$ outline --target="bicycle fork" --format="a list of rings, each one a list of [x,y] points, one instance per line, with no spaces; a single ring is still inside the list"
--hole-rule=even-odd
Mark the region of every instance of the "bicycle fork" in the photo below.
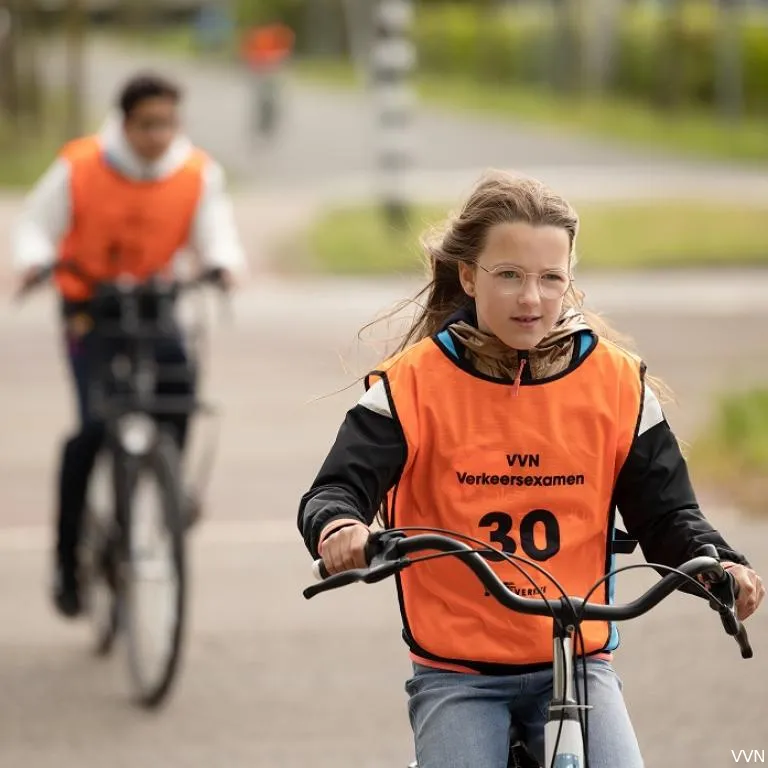
[[[575,628],[555,620],[553,638],[554,649],[553,664],[553,695],[549,706],[547,721],[545,727],[545,761],[544,768],[585,768],[586,764],[581,718],[588,707],[578,703],[575,696],[573,659],[572,654]]]

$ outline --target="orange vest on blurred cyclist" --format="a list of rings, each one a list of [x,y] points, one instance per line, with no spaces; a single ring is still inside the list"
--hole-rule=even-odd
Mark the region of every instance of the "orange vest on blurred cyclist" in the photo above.
[[[388,500],[388,526],[432,526],[455,530],[540,564],[562,585],[567,595],[584,597],[592,585],[605,574],[610,561],[613,532],[612,494],[615,482],[631,446],[641,416],[643,363],[602,339],[572,372],[523,386],[516,397],[514,386],[474,375],[459,367],[432,339],[426,339],[392,360],[368,378],[384,377],[390,392],[392,411],[401,424],[408,448],[407,464]],[[551,619],[514,614],[490,597],[467,567],[452,558],[441,558],[404,571],[399,578],[399,593],[406,637],[415,657],[453,663],[498,664],[508,666],[550,664],[553,652]],[[615,647],[610,624],[589,621],[582,626],[587,654]],[[539,597],[533,585],[511,564],[498,558],[490,564],[511,589],[527,597]],[[549,600],[560,597],[554,584],[528,566],[523,566]],[[604,604],[609,598],[609,585],[601,585],[589,600]]]
[[[113,279],[123,273],[141,281],[169,267],[176,253],[187,241],[203,187],[203,173],[205,154],[199,150],[193,151],[185,164],[170,177],[148,181],[136,181],[124,177],[111,168],[96,137],[87,137],[68,143],[60,154],[69,162],[71,169],[72,226],[60,247],[60,259],[74,262],[87,275],[96,280]],[[75,275],[61,269],[56,278],[58,287],[65,300],[74,301],[88,300],[91,292],[89,286]]]
[[[244,36],[241,48],[241,55],[250,67],[254,69],[260,69],[276,66],[282,63],[292,53],[294,42],[294,32],[281,22],[267,25],[253,28]]]

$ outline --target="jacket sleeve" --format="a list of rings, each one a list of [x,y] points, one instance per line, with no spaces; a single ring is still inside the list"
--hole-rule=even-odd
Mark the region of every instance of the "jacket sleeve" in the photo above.
[[[728,544],[703,515],[691,484],[687,466],[676,439],[665,418],[657,399],[646,385],[642,415],[637,433],[628,457],[620,472],[615,489],[615,501],[630,535],[638,541],[648,562],[676,567],[697,554],[698,548],[706,544],[714,544],[722,559],[749,565],[745,557]]]
[[[246,259],[243,247],[237,230],[232,201],[227,191],[224,169],[213,160],[209,160],[204,169],[204,186],[193,223],[190,238],[190,245],[198,256],[202,264],[207,267],[220,267],[241,275],[246,272]]]
[[[363,397],[360,402],[348,412],[331,449],[311,487],[303,496],[298,510],[298,525],[308,549],[314,558],[318,557],[317,546],[322,529],[331,521],[342,518],[358,519],[367,524],[372,523],[387,493],[396,482],[405,465],[407,454],[406,442],[399,424],[391,415],[383,383],[378,382]]]
[[[33,267],[42,267],[56,261],[59,245],[69,228],[71,215],[70,183],[70,166],[66,160],[59,158],[50,167],[27,196],[23,208],[12,237],[12,248],[14,267],[17,271]]]

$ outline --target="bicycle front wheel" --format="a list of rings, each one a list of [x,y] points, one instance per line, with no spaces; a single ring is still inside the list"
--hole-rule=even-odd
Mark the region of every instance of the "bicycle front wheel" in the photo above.
[[[124,593],[125,629],[131,680],[137,704],[150,709],[161,704],[169,693],[178,669],[184,631],[186,585],[183,518],[178,448],[169,434],[162,433],[153,447],[145,456],[126,458],[128,470],[126,480],[125,572]]]
[[[94,652],[100,656],[106,656],[112,649],[118,628],[117,574],[117,544],[114,488],[113,483],[113,453],[103,448],[97,456],[90,480],[84,515],[83,533],[80,545],[81,575],[84,599],[93,634]]]

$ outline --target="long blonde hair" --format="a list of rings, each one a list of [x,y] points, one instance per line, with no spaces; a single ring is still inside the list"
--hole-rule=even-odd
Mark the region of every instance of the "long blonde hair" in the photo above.
[[[450,316],[470,302],[460,282],[458,264],[475,264],[483,249],[489,229],[499,223],[522,222],[536,226],[555,226],[567,231],[570,244],[570,268],[572,272],[577,262],[576,242],[579,229],[579,217],[572,206],[543,183],[531,178],[514,176],[503,171],[489,171],[481,177],[459,210],[440,225],[427,232],[421,240],[428,282],[408,303],[415,303],[419,310],[394,351],[401,352],[421,340],[438,333]],[[564,300],[564,307],[579,308],[588,324],[596,334],[635,354],[634,342],[614,328],[600,315],[583,307],[584,293],[572,283]],[[672,391],[660,380],[647,375],[647,383],[662,400],[672,400]],[[380,319],[391,318],[402,309],[401,305]]]

